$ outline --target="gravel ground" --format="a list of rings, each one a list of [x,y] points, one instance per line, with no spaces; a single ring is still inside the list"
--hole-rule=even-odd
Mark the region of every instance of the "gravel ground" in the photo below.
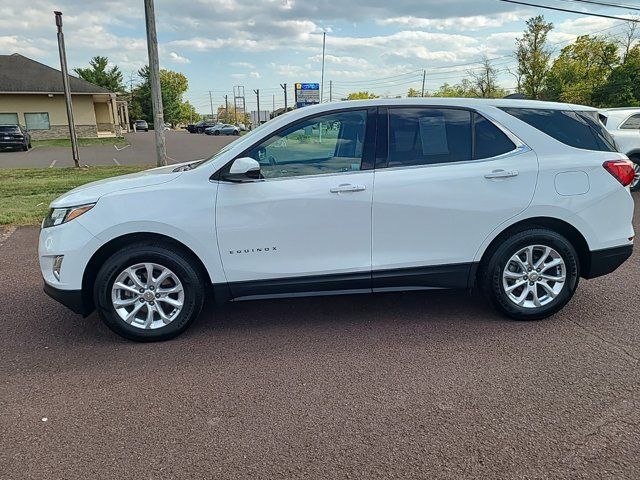
[[[84,320],[43,295],[36,257],[37,228],[20,228],[0,245],[0,316],[4,323],[0,344],[0,470],[2,478],[217,478],[226,479],[321,478],[401,478],[458,479],[465,478],[640,479],[640,360],[640,256],[638,252],[614,274],[582,283],[568,308],[546,321],[523,323],[508,321],[494,313],[477,295],[460,292],[388,294],[233,303],[223,307],[207,306],[198,322],[180,338],[167,343],[137,344],[121,340],[101,324],[95,314]],[[640,232],[638,212],[634,223]]]

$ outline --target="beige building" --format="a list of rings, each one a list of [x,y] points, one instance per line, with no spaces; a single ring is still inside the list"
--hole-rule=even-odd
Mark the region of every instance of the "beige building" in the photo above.
[[[69,138],[69,130],[62,81],[62,76],[60,71],[17,54],[0,56],[0,124],[19,124],[27,128],[34,139],[53,138]],[[70,84],[76,133],[80,137],[118,136],[129,130],[129,123],[127,103],[116,99],[116,94],[79,78],[70,76]]]

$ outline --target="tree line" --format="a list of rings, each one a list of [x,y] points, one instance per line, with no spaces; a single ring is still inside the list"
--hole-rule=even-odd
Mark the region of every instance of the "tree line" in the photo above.
[[[103,56],[96,56],[91,59],[87,68],[77,68],[73,70],[80,78],[126,97],[129,103],[129,114],[131,121],[142,119],[153,125],[154,118],[152,108],[149,70],[146,65],[137,72],[141,82],[127,90],[123,81],[123,75],[118,66],[109,66],[108,58]],[[184,100],[183,96],[188,89],[188,81],[184,74],[164,69],[160,69],[160,78],[165,122],[173,125],[201,120],[201,116],[189,102]]]
[[[528,19],[523,35],[517,39],[514,56],[517,61],[515,69],[508,71],[516,81],[515,91],[532,99],[584,104],[599,107],[640,106],[640,25],[635,22],[627,22],[624,33],[618,38],[596,35],[583,35],[562,49],[555,59],[553,46],[548,42],[548,36],[555,26],[545,20],[543,15]],[[501,98],[509,93],[498,84],[498,72],[486,55],[480,63],[480,67],[467,71],[467,77],[453,85],[446,83],[428,95],[440,97],[468,97]],[[412,88],[407,92],[409,97],[419,97],[422,93]]]

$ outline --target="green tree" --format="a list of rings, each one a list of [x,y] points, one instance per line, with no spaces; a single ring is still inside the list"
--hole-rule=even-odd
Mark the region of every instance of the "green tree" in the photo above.
[[[358,92],[353,92],[348,94],[347,99],[347,100],[351,100],[372,99],[379,98],[379,95],[376,95],[367,91],[360,91]]]
[[[160,72],[160,81],[162,93],[164,120],[169,123],[176,124],[184,120],[183,94],[188,90],[188,80],[182,73],[161,69]],[[151,91],[149,75],[149,69],[145,65],[138,73],[142,81],[136,88],[133,93],[132,112],[141,112],[140,117],[150,123],[154,123],[151,96]]]
[[[497,73],[490,60],[484,55],[480,67],[469,71],[470,81],[472,85],[472,89],[475,93],[475,96],[483,98],[501,98],[506,95],[506,91],[502,88],[498,86],[497,79]]]
[[[553,28],[553,24],[545,21],[544,16],[540,15],[529,19],[526,23],[527,28],[522,37],[516,39],[516,56],[518,63],[517,76],[520,80],[522,92],[530,98],[535,99],[540,99],[543,92],[544,82],[549,68],[552,51],[547,42],[547,37],[549,33]]]
[[[593,96],[594,90],[606,83],[610,73],[619,64],[618,47],[614,42],[601,37],[585,35],[577,38],[575,42],[563,48],[560,55],[555,60],[547,76],[545,93],[547,98],[554,101],[559,101],[584,104],[594,104]]]
[[[459,83],[452,85],[448,83],[445,83],[439,87],[439,89],[433,92],[432,96],[437,97],[454,97],[463,98],[476,97],[478,96],[472,84],[471,80],[464,78]]]
[[[594,89],[592,98],[595,106],[606,107],[640,106],[640,44],[626,51],[623,51],[626,55],[623,63],[612,70],[606,81]]]
[[[107,89],[112,92],[121,92],[125,90],[123,83],[123,76],[117,65],[108,69],[108,58],[103,56],[95,56],[89,61],[90,67],[86,68],[78,68],[74,69],[75,73],[84,80]]]
[[[420,97],[422,96],[421,92],[416,89],[412,88],[409,88],[407,95],[407,97],[413,98],[416,97]]]

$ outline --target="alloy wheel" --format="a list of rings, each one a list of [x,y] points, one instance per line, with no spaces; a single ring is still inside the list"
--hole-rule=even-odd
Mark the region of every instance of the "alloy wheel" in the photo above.
[[[111,300],[114,310],[124,322],[134,327],[145,329],[155,329],[163,327],[175,320],[182,310],[184,303],[184,287],[176,274],[164,266],[154,263],[140,263],[131,266],[122,271],[116,278],[111,289]]]
[[[552,302],[562,290],[567,280],[567,272],[565,262],[561,255],[553,248],[543,245],[530,245],[519,250],[509,259],[504,268],[502,276],[502,282],[504,291],[511,302],[518,306],[531,309],[544,306]]]

